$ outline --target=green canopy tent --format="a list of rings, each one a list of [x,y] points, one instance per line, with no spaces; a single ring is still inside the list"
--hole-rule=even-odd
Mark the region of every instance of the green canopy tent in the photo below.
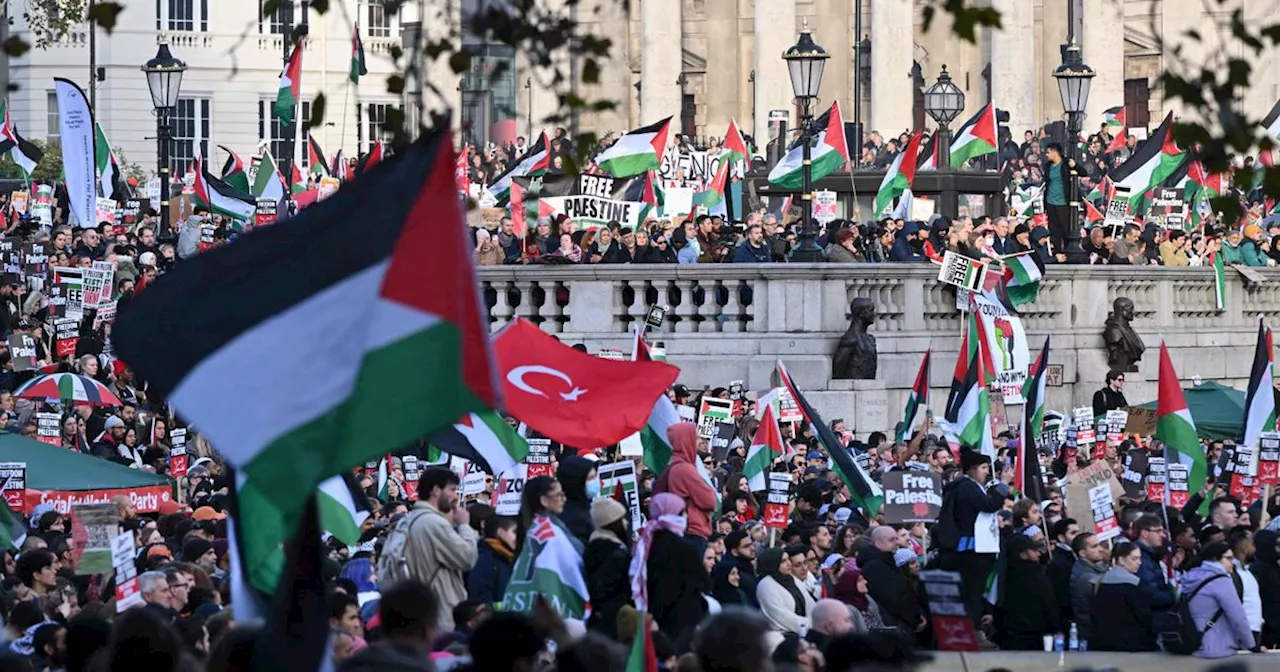
[[[130,488],[169,485],[169,479],[143,471],[133,469],[99,458],[48,444],[8,432],[0,432],[0,462],[26,462],[26,488],[43,491],[71,491]]]
[[[1209,440],[1242,440],[1246,392],[1211,381],[1207,381],[1183,390],[1190,413],[1195,423],[1199,438]],[[1141,405],[1142,408],[1156,410],[1157,401],[1152,401]]]

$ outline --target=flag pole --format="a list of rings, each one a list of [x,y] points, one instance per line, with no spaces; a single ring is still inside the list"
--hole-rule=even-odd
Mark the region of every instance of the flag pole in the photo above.
[[[344,88],[345,92],[344,95],[343,116],[340,147],[345,144],[346,136],[345,131],[349,108],[349,104],[351,95],[351,85],[349,80]],[[360,155],[360,149],[357,145],[356,152],[357,159]],[[343,167],[339,166],[340,170]],[[345,176],[345,169],[343,173]]]

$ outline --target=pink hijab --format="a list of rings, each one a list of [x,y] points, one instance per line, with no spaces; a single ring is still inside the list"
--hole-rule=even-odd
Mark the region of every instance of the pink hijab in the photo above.
[[[634,551],[630,566],[631,582],[634,602],[637,610],[643,612],[647,611],[647,564],[653,536],[658,530],[665,530],[683,538],[688,522],[687,517],[679,515],[686,509],[684,500],[677,495],[670,493],[658,493],[651,498],[649,509],[649,519],[641,530]]]

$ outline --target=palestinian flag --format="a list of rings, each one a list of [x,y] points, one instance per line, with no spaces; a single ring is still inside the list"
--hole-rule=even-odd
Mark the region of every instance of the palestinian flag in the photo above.
[[[364,49],[359,30],[358,22],[356,22],[353,31],[351,61],[349,71],[349,79],[353,84],[358,84],[361,76],[368,74]]]
[[[243,510],[254,514],[242,522],[242,559],[251,578],[292,531],[309,497],[324,479],[447,427],[465,414],[499,404],[469,250],[474,247],[457,203],[452,171],[452,143],[446,130],[425,136],[369,179],[358,181],[280,223],[245,235],[238,242],[191,258],[135,297],[116,319],[113,338],[118,354],[186,419],[198,426],[245,481],[238,494]]]
[[[908,399],[903,419],[899,426],[895,436],[895,443],[904,443],[910,439],[914,430],[927,417],[929,386],[929,370],[931,354],[931,350],[927,350],[923,359]]]
[[[655,172],[651,170],[646,173],[643,183],[639,201],[645,204],[641,214],[641,221],[658,213],[665,204],[665,192]]]
[[[735,120],[731,119],[723,144],[723,151],[721,155],[721,161],[735,164],[748,158],[748,150],[744,139],[737,125]]]
[[[289,184],[289,191],[292,196],[296,196],[307,191],[307,185],[306,181],[302,176],[298,164],[295,162],[291,164],[291,178]]]
[[[119,167],[111,147],[100,124],[95,122],[95,162],[97,175],[100,183],[103,197],[115,200],[124,200],[123,182]]]
[[[748,480],[748,489],[754,492],[767,490],[767,476],[775,459],[783,455],[783,443],[779,426],[772,405],[765,405],[760,421],[745,459],[742,471]]]
[[[201,165],[197,169],[193,186],[193,196],[197,204],[207,207],[212,213],[222,215],[241,222],[252,222],[256,213],[256,199],[248,193],[216,178]]]
[[[278,93],[273,108],[277,117],[283,126],[288,126],[294,123],[296,109],[299,103],[302,71],[303,42],[300,38],[294,46],[288,62],[281,74]]]
[[[1097,208],[1091,201],[1085,200],[1084,203],[1086,211],[1086,223],[1091,224],[1105,220],[1105,216]]]
[[[928,139],[924,141],[918,152],[917,159],[917,172],[922,171],[931,171],[936,170],[936,158],[937,134],[933,133]]]
[[[494,410],[478,413],[469,413],[451,426],[433,434],[427,439],[428,443],[444,452],[476,463],[495,476],[506,472],[524,460],[529,450],[526,440]]]
[[[1189,491],[1196,492],[1204,485],[1208,473],[1205,454],[1199,442],[1196,428],[1164,342],[1162,341],[1160,351],[1155,437],[1166,444],[1165,455],[1167,461],[1177,461],[1187,466]],[[1205,513],[1210,499],[1206,498],[1200,510]]]
[[[956,168],[975,158],[995,153],[997,149],[997,136],[994,103],[988,103],[960,127],[951,143],[949,159],[951,167]]]
[[[11,120],[7,120],[4,126],[4,137],[0,138],[0,155],[7,154],[23,173],[29,181],[38,163],[42,160],[44,153],[39,147],[19,134]],[[9,119],[6,105],[6,119]]]
[[[1127,127],[1122,127],[1114,136],[1111,142],[1104,151],[1104,154],[1114,153],[1126,149],[1126,143]]]
[[[535,602],[540,595],[564,618],[585,619],[590,595],[584,577],[583,561],[572,535],[555,517],[539,514],[532,521],[517,558],[502,602],[503,610],[528,613],[532,611]]]
[[[377,492],[377,498],[384,503],[390,500],[389,486],[390,480],[390,454],[378,459],[377,478],[376,484]]]
[[[0,498],[0,548],[9,548],[20,549],[27,536],[27,529],[26,522],[21,514],[11,510],[4,501]]]
[[[325,551],[321,544],[321,519],[315,497],[308,496],[303,503],[300,520],[282,535],[285,571],[274,594],[274,609],[262,619],[265,624],[255,640],[246,670],[308,671],[333,670],[331,660],[331,630],[327,613],[327,589],[324,578]],[[254,619],[253,606],[237,600],[236,617],[247,622]]]
[[[317,140],[309,132],[308,137],[308,164],[311,173],[319,177],[324,177],[330,175],[326,160],[326,155]]]
[[[217,146],[227,153],[228,157],[221,171],[220,179],[239,191],[249,193],[250,189],[247,172],[244,163],[236,153],[223,145]]]
[[[491,194],[500,204],[504,204],[508,201],[511,182],[512,178],[543,174],[548,168],[550,164],[549,149],[549,142],[545,130],[536,142],[501,175],[487,188]]]
[[[658,397],[645,427],[639,432],[643,449],[643,465],[656,474],[660,474],[668,466],[674,450],[669,442],[667,430],[673,425],[682,421],[675,405],[665,393]],[[637,327],[634,332],[633,354],[632,361],[653,361],[642,331]]]
[[[343,150],[339,149],[332,159],[329,170],[330,175],[341,179],[346,180],[346,171],[347,163],[345,159]]]
[[[637,621],[637,628],[626,663],[626,672],[658,672],[659,668],[652,632],[651,622],[647,613],[641,613]]]
[[[843,122],[838,101],[832,104],[831,108],[814,122],[814,127],[822,129],[812,139],[813,144],[810,152],[811,160],[811,182],[816,182],[837,171],[845,168],[849,160]],[[803,136],[791,145],[788,151],[773,168],[768,177],[769,183],[784,189],[799,189],[803,184]]]
[[[1263,121],[1262,126],[1270,138],[1280,141],[1280,100],[1278,100]]]
[[[1130,201],[1134,202],[1152,189],[1163,183],[1182,166],[1187,156],[1175,144],[1172,131],[1173,123],[1172,111],[1147,140],[1136,147],[1134,152],[1126,162],[1112,171],[1109,176],[1113,184],[1130,189]]]
[[[359,175],[364,173],[371,169],[384,159],[384,143],[381,141],[374,141],[373,145],[368,153],[359,158],[356,168],[355,173]]]
[[[351,474],[346,473],[325,479],[318,487],[317,502],[323,530],[349,546],[358,545],[361,534],[360,527],[371,514],[366,495],[360,488]]]
[[[1043,431],[1046,399],[1046,371],[1050,347],[1050,337],[1046,336],[1044,347],[1028,372],[1022,392],[1025,401],[1023,405],[1020,438],[1016,460],[1017,464],[1014,479],[1014,487],[1027,497],[1037,502],[1044,501],[1046,493],[1041,466],[1037,454],[1037,442]]]
[[[1004,268],[1003,280],[1009,300],[1015,307],[1022,304],[1033,302],[1037,296],[1044,269],[1036,254],[1031,252],[1003,258]]]
[[[912,198],[911,189],[915,177],[921,134],[918,130],[911,137],[905,148],[895,158],[884,177],[876,195],[873,210],[873,217],[878,219],[894,210],[895,198],[898,202],[898,210],[902,209],[904,204],[909,204]]]
[[[1108,109],[1104,111],[1104,122],[1107,127],[1120,127],[1122,128],[1126,126],[1124,106],[1116,106]]]
[[[1210,174],[1199,160],[1191,160],[1188,165],[1187,174],[1188,179],[1184,186],[1184,201],[1188,206],[1190,222],[1193,227],[1201,225],[1203,218],[1202,209],[1210,209],[1210,200],[1221,196],[1227,189],[1227,181],[1224,174],[1220,173]]]
[[[1222,312],[1225,308],[1225,287],[1226,287],[1223,255],[1216,252],[1210,253],[1210,264],[1214,271],[1215,289],[1214,293],[1216,311]]]
[[[1265,325],[1260,316],[1254,358],[1248,385],[1245,403],[1243,445],[1253,449],[1255,458],[1259,450],[1260,434],[1265,431],[1274,431],[1276,424],[1276,408],[1273,381],[1274,370],[1271,331]]]
[[[613,177],[626,177],[639,174],[659,168],[667,146],[671,116],[654,124],[633,130],[620,137],[616,142],[598,155],[595,161],[599,168]]]
[[[284,199],[285,195],[284,182],[276,163],[268,148],[264,150],[260,159],[252,191],[255,198],[272,200],[278,202]]]
[[[865,518],[869,520],[878,513],[883,503],[883,492],[879,485],[853,460],[851,452],[833,432],[803,395],[788,373],[784,364],[778,360],[777,371],[782,385],[788,390],[809,426],[809,430],[818,440],[833,461],[835,469],[841,479],[848,487],[854,502],[863,509]]]
[[[696,206],[702,206],[709,209],[722,203],[723,204],[730,162],[722,160],[712,181],[708,183],[707,188],[694,194],[692,203]]]
[[[994,378],[994,365],[989,350],[986,346],[987,339],[983,322],[976,312],[969,312],[969,325],[963,338],[944,417],[953,429],[955,440],[995,459],[995,454],[990,428],[988,385]]]

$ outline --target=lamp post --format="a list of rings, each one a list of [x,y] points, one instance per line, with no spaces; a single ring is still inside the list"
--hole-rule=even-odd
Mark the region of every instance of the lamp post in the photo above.
[[[168,233],[170,226],[169,190],[171,177],[170,154],[172,139],[172,117],[178,103],[183,75],[187,68],[186,64],[170,53],[167,36],[162,35],[156,56],[145,63],[140,69],[146,74],[148,87],[152,100],[154,113],[157,119],[158,157],[161,208],[158,237],[164,237]]]
[[[945,170],[950,167],[949,162],[950,133],[949,124],[963,111],[965,103],[965,95],[953,82],[944,63],[936,82],[924,91],[924,100],[925,112],[939,125],[933,144],[936,153],[935,164],[937,170]]]
[[[1067,169],[1071,171],[1068,186],[1069,213],[1071,218],[1065,234],[1066,262],[1073,264],[1088,264],[1088,256],[1080,244],[1078,170],[1072,166],[1077,158],[1079,138],[1092,80],[1097,74],[1092,68],[1083,62],[1080,48],[1072,36],[1065,54],[1063,63],[1054,70],[1053,77],[1057,80],[1064,110],[1067,116],[1068,136],[1065,143],[1068,160]]]
[[[812,105],[818,94],[825,64],[829,56],[828,52],[813,41],[811,33],[805,28],[801,33],[797,43],[785,51],[782,56],[788,67],[794,97],[801,105],[800,125],[802,152],[802,182],[803,218],[797,246],[792,252],[791,259],[796,262],[820,262],[824,260],[823,252],[816,244],[817,233],[814,229],[812,217],[812,184],[811,137]]]

